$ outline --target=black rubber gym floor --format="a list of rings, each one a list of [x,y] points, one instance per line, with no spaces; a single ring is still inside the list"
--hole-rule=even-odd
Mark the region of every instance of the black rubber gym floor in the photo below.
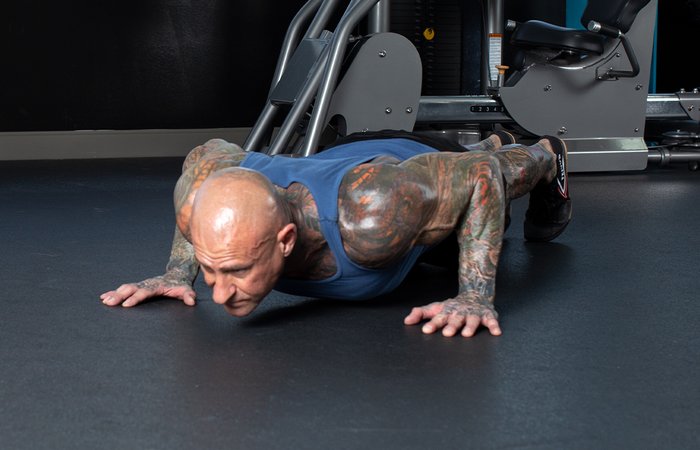
[[[174,228],[170,195],[179,172],[180,159],[0,162],[0,270],[3,287],[0,335],[0,449],[689,449],[700,448],[700,304],[698,297],[700,174],[678,167],[631,173],[574,174],[571,181],[575,220],[555,243],[524,244],[521,224],[527,200],[516,201],[500,267],[496,297],[504,335],[494,338],[483,330],[471,339],[427,336],[401,322],[411,307],[450,296],[456,289],[454,274],[428,266],[419,266],[402,287],[389,297],[361,303],[342,303],[272,294],[250,318],[234,319],[211,301],[210,292],[198,279],[199,304],[194,309],[172,300],[154,301],[131,310],[101,305],[98,295],[122,283],[162,273]]]

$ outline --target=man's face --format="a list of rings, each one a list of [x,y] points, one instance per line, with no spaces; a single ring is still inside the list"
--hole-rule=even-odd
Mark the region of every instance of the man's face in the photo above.
[[[239,317],[245,316],[252,312],[273,288],[283,270],[284,264],[284,255],[281,247],[274,234],[268,237],[261,237],[254,230],[236,233],[217,239],[201,234],[193,235],[193,242],[196,257],[201,266],[206,284],[212,288],[212,297],[215,303],[223,305],[229,314]]]

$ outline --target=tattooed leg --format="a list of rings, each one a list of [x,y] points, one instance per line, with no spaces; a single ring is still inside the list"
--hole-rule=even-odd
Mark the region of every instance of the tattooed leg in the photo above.
[[[519,144],[511,144],[498,149],[494,154],[499,161],[506,189],[506,198],[510,200],[516,199],[528,193],[539,183],[544,180],[550,182],[556,174],[555,155],[548,140],[544,139],[530,146],[526,146]]]
[[[506,186],[506,199],[512,200],[520,197],[530,192],[541,180],[550,181],[554,176],[556,170],[555,165],[555,157],[550,144],[545,138],[530,146],[525,146],[521,144],[512,144],[504,145],[498,135],[493,134],[480,142],[464,147],[470,151],[483,151],[495,154],[500,162]]]
[[[495,133],[477,143],[464,146],[466,151],[479,151],[494,152],[501,148],[503,145],[500,138]]]

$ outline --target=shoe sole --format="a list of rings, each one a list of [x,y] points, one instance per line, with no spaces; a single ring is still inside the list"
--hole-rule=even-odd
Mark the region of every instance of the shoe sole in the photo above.
[[[548,140],[554,151],[556,156],[557,172],[555,176],[557,182],[559,193],[564,199],[569,199],[568,178],[568,150],[564,141],[556,137],[547,135],[542,137]]]

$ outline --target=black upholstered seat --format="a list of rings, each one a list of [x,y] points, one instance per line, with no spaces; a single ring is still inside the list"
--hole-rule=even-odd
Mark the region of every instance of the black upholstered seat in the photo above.
[[[511,38],[511,43],[517,46],[524,47],[544,47],[565,50],[580,51],[598,54],[603,54],[604,44],[604,36],[589,31],[563,27],[537,20],[530,20],[521,24],[515,29]]]
[[[511,43],[516,46],[527,48],[543,48],[597,54],[603,54],[605,37],[596,33],[583,29],[568,28],[537,20],[530,20],[516,26],[511,37]],[[640,10],[648,4],[650,0],[589,0],[581,18],[581,24],[586,28],[591,19],[626,33],[631,26]]]

